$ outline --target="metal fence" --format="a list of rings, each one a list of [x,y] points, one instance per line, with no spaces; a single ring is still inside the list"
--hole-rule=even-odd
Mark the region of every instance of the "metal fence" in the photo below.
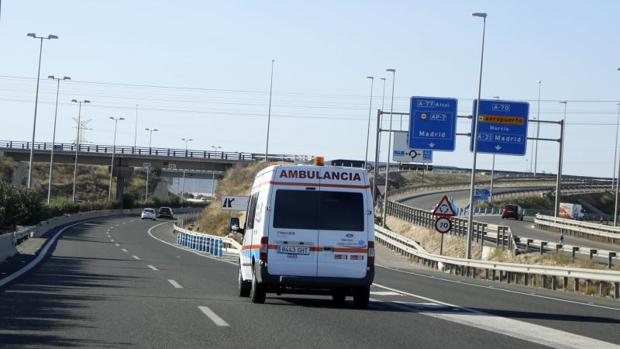
[[[79,144],[79,153],[104,154],[110,154],[114,151],[115,155],[123,155],[164,157],[194,159],[225,160],[240,161],[257,161],[265,159],[265,153],[232,152],[199,150],[149,147],[117,146],[108,145],[86,144]],[[63,153],[75,153],[77,146],[75,143],[58,143],[54,144],[47,142],[34,142],[34,151],[50,151],[54,147],[54,152]],[[30,142],[0,140],[0,149],[4,149],[29,151],[32,143]],[[269,154],[269,159],[275,161],[309,161],[312,157],[305,155],[279,154]]]

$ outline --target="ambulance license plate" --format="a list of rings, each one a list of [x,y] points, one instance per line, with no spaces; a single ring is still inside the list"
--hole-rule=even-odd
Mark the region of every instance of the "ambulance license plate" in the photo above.
[[[309,247],[293,246],[278,246],[277,249],[277,253],[284,254],[305,255],[309,255],[310,253]]]

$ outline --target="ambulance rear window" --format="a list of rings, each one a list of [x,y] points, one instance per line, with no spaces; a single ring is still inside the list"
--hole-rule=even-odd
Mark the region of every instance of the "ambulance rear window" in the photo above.
[[[301,229],[324,230],[354,231],[364,231],[364,223],[363,197],[361,193],[321,191],[288,190],[277,190],[274,217],[274,228]]]

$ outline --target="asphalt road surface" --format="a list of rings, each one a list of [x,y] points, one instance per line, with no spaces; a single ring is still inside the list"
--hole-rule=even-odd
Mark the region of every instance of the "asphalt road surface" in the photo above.
[[[593,298],[536,289],[496,284],[424,270],[407,264],[387,250],[378,249],[378,264],[400,266],[401,270],[377,266],[369,310],[355,310],[349,300],[344,307],[335,306],[326,296],[269,295],[266,304],[254,304],[236,295],[237,266],[229,261],[214,260],[164,243],[154,238],[170,233],[171,223],[143,221],[130,217],[100,219],[79,225],[65,231],[49,258],[38,268],[0,291],[0,347],[39,348],[45,347],[142,348],[392,348],[532,348],[554,347],[575,348],[620,348],[620,303],[614,300]]]
[[[524,237],[542,240],[552,242],[559,242],[560,233],[536,229],[532,221],[528,221],[528,217],[523,221],[519,221],[511,219],[503,219],[499,216],[475,216],[477,221],[493,224],[510,226],[513,233],[520,237]],[[431,210],[439,201],[443,195],[448,195],[454,198],[456,205],[461,208],[467,206],[469,202],[469,190],[459,190],[442,193],[438,193],[430,194],[409,199],[402,202],[404,204],[412,207]],[[565,235],[564,242],[566,244],[604,250],[616,251],[620,250],[620,246],[613,244],[574,237]],[[513,188],[497,188],[494,192],[499,193],[508,190],[513,190]]]

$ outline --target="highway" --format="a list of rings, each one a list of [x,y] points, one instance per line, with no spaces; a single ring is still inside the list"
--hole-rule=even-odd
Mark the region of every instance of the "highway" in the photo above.
[[[510,226],[513,233],[520,237],[524,237],[553,242],[559,242],[559,233],[536,229],[532,221],[528,221],[527,216],[524,221],[519,221],[512,219],[503,219],[499,216],[475,216],[477,221],[493,224]],[[409,206],[417,208],[432,210],[444,194],[454,198],[456,205],[460,208],[467,206],[469,202],[469,190],[459,190],[442,193],[436,193],[418,196],[401,202]],[[564,243],[566,244],[590,248],[614,251],[620,250],[620,246],[608,243],[595,241],[564,235]],[[497,188],[494,193],[500,193],[504,191],[513,190],[513,188]]]
[[[170,222],[141,221],[133,217],[100,218],[67,229],[46,261],[38,268],[0,291],[0,348],[76,347],[111,348],[197,348],[212,347],[223,348],[334,347],[389,348],[406,347],[429,348],[532,348],[553,347],[576,348],[620,348],[620,304],[616,301],[465,279],[422,269],[382,248],[378,249],[376,276],[369,310],[355,310],[349,300],[344,307],[337,307],[327,296],[269,295],[266,304],[253,304],[237,295],[237,264],[229,259],[217,260],[173,246]]]

